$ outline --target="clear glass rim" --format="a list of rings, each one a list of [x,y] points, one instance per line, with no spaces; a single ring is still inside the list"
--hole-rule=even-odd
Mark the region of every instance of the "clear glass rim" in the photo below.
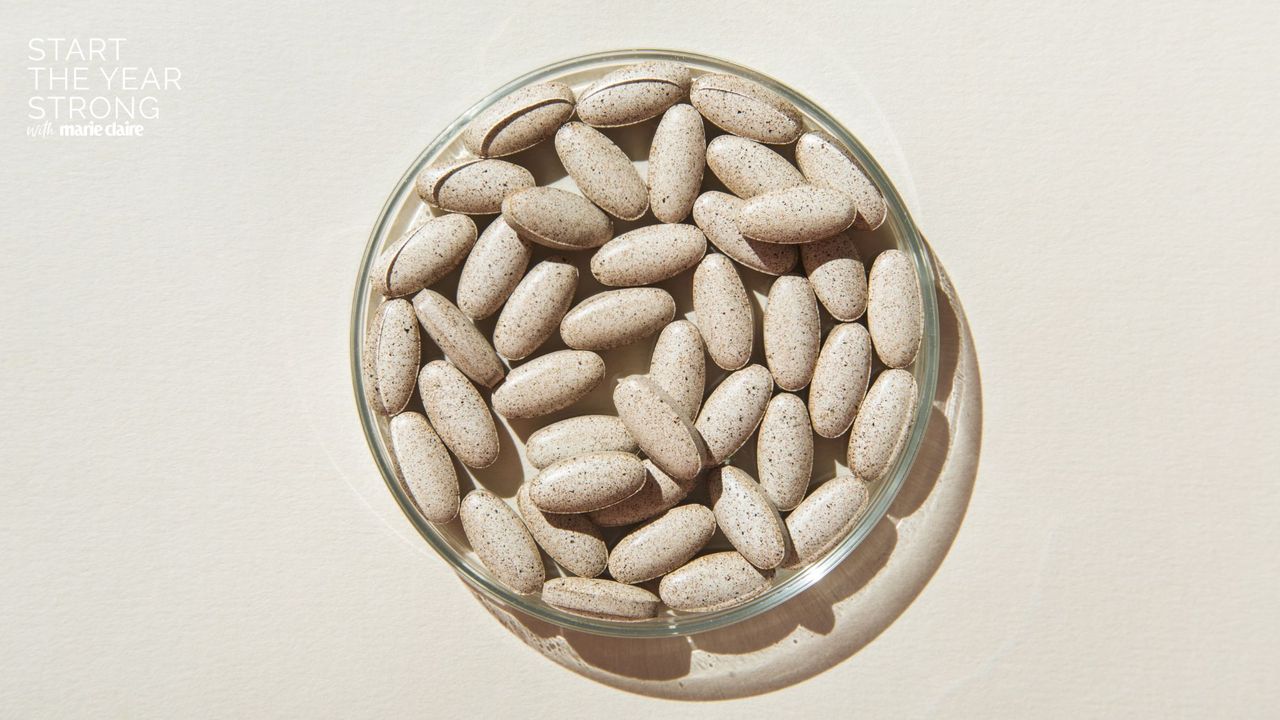
[[[851,554],[882,519],[904,483],[918,453],[929,422],[937,384],[939,344],[935,273],[931,253],[897,190],[878,163],[850,131],[810,99],[767,75],[725,60],[693,52],[656,49],[628,49],[587,54],[548,64],[514,79],[486,95],[442,130],[427,146],[397,182],[396,189],[387,199],[369,236],[356,279],[349,336],[354,398],[368,445],[384,481],[403,513],[428,544],[473,588],[493,602],[563,628],[600,635],[635,638],[684,636],[726,627],[773,609],[812,586]],[[562,75],[606,62],[638,62],[655,60],[687,62],[754,79],[792,102],[850,149],[874,183],[883,191],[889,210],[888,220],[912,257],[920,282],[924,312],[924,339],[913,370],[919,389],[919,400],[912,430],[892,470],[854,530],[820,560],[786,578],[755,599],[725,610],[668,617],[640,623],[619,622],[574,615],[518,594],[474,568],[468,560],[459,556],[439,531],[421,515],[400,482],[374,413],[366,404],[362,368],[362,354],[369,300],[369,275],[381,242],[424,166],[482,110],[518,88],[551,75]]]

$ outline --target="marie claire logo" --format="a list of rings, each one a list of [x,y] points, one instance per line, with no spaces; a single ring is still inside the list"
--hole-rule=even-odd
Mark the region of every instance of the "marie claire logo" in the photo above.
[[[128,63],[129,47],[126,38],[41,38],[29,39],[26,68],[32,92],[27,105],[27,135],[33,137],[141,137],[150,125],[161,119],[161,99],[165,94],[182,90],[182,73],[177,67],[136,65]]]

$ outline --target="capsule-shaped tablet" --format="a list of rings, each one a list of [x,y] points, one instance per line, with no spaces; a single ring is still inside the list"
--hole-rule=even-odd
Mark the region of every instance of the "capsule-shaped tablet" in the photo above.
[[[593,452],[614,451],[635,453],[639,448],[618,417],[606,415],[583,415],[562,420],[543,427],[530,435],[525,444],[526,457],[531,465],[540,469],[561,460]]]
[[[795,106],[773,91],[756,82],[735,76],[723,74],[706,74],[694,79],[690,88],[690,102],[709,121],[729,133],[767,144],[783,144],[793,142],[803,132],[803,117]]]
[[[563,568],[574,575],[591,578],[603,573],[607,563],[608,551],[600,530],[585,515],[576,515],[544,513],[530,498],[530,483],[524,483],[517,494],[517,508],[527,528],[537,544]]]
[[[863,400],[853,424],[848,449],[847,463],[857,476],[869,483],[877,481],[889,470],[907,439],[918,403],[918,391],[914,377],[907,370],[889,369],[880,373]]]
[[[766,361],[779,387],[789,391],[799,390],[810,383],[820,348],[821,337],[820,320],[816,298],[809,283],[805,278],[791,275],[778,277],[771,288],[764,314],[763,335]]]
[[[459,277],[456,298],[459,309],[473,321],[489,317],[501,308],[525,274],[532,252],[530,245],[519,237],[501,217],[496,217],[480,236],[467,258]]]
[[[532,537],[514,510],[491,492],[476,488],[462,500],[459,514],[467,540],[485,567],[500,581],[522,595],[539,591],[545,578],[545,571],[541,556]]]
[[[400,412],[410,400],[416,380],[421,350],[419,332],[412,305],[405,299],[388,300],[380,305],[369,325],[362,355],[362,364],[365,396],[371,408],[381,414],[388,415]]]
[[[471,152],[482,157],[499,157],[519,152],[552,137],[558,128],[573,115],[575,99],[572,89],[564,83],[552,81],[525,86],[501,99],[479,114],[468,126],[463,135],[463,144]]]
[[[448,300],[438,293],[430,290],[423,290],[414,297],[413,303],[416,316],[428,335],[450,361],[470,379],[487,388],[491,388],[501,380],[505,373],[504,367],[489,342],[463,313]]]
[[[872,264],[868,288],[867,323],[877,354],[885,366],[892,368],[905,367],[913,362],[919,350],[923,333],[923,308],[919,280],[910,257],[904,252],[895,249],[882,252]]]
[[[694,221],[715,247],[738,263],[753,270],[772,275],[783,275],[796,267],[798,254],[795,246],[762,242],[745,238],[738,227],[738,218],[745,201],[732,195],[716,191],[709,191],[700,195],[694,205],[693,212]]]
[[[493,464],[499,455],[499,442],[493,416],[483,398],[467,378],[456,368],[448,362],[436,360],[423,367],[419,376],[419,385],[424,407],[434,429],[448,448],[463,464],[473,468],[484,468]]]
[[[727,376],[706,399],[694,425],[705,441],[713,463],[717,464],[724,461],[739,449],[750,437],[760,423],[773,390],[774,381],[769,371],[762,366],[752,364]]]
[[[628,66],[607,74],[583,91],[578,99],[577,112],[582,121],[595,127],[615,127],[635,124],[659,115],[686,97],[689,91],[691,76],[688,68],[678,63],[663,61],[651,61]]]
[[[416,412],[403,412],[391,419],[389,426],[392,448],[398,470],[406,488],[424,517],[432,523],[448,523],[457,515],[459,504],[459,486],[452,459],[447,449],[424,415]]]
[[[555,147],[562,164],[583,195],[612,216],[628,221],[640,218],[648,208],[648,190],[629,157],[604,134],[581,122],[568,122],[558,130],[555,137]]]
[[[767,406],[760,425],[757,443],[757,471],[761,488],[776,508],[782,511],[791,510],[802,500],[810,482],[813,467],[814,445],[809,416],[804,403],[797,395],[781,393],[772,398]]]
[[[741,604],[762,594],[770,587],[774,571],[760,571],[735,550],[706,555],[695,559],[665,576],[659,584],[659,597],[672,609],[682,611],[715,611]]]
[[[843,322],[854,321],[865,312],[867,297],[867,278],[866,271],[855,244],[847,233],[840,233],[829,238],[800,246],[800,255],[805,272],[818,299],[834,318]]]
[[[792,568],[808,564],[820,558],[833,548],[851,532],[868,507],[869,495],[866,485],[856,477],[844,475],[823,483],[787,516],[786,525],[792,543],[783,567]]]
[[[856,206],[850,197],[838,191],[812,185],[803,185],[758,195],[746,201],[739,215],[739,228],[744,236],[760,241],[784,244],[802,244],[827,238],[848,228],[856,217]]]
[[[706,239],[701,230],[690,224],[657,224],[636,229],[616,237],[597,250],[590,263],[591,272],[602,285],[617,287],[650,285],[675,276],[695,266],[704,256],[706,249]]]
[[[635,621],[655,617],[660,601],[657,596],[641,587],[598,578],[561,577],[548,580],[543,586],[542,599],[548,604],[575,614],[602,619],[620,621]]]
[[[598,525],[604,527],[616,527],[629,525],[646,520],[668,510],[676,505],[688,495],[696,481],[677,481],[660,469],[651,460],[645,459],[644,464],[646,475],[645,482],[636,493],[620,502],[590,513],[591,520]]]
[[[679,103],[666,111],[654,134],[649,153],[647,175],[650,208],[659,222],[676,223],[683,221],[690,213],[702,181],[705,164],[706,143],[703,121],[699,113],[690,105]]]
[[[613,394],[614,403],[620,417],[643,452],[661,469],[677,481],[686,482],[694,480],[709,463],[707,447],[703,439],[691,421],[685,417],[676,401],[647,376],[633,375],[619,380]]]
[[[400,297],[417,292],[437,282],[461,263],[476,242],[476,227],[472,219],[464,215],[449,214],[431,219],[399,240],[380,254],[370,272],[371,283],[378,293],[387,297]]]
[[[667,325],[660,334],[654,347],[649,368],[649,377],[671,396],[676,402],[687,419],[696,419],[705,391],[705,345],[696,325],[686,320],[677,320]]]
[[[706,343],[708,353],[715,364],[726,370],[735,370],[744,367],[750,359],[753,345],[754,323],[751,302],[740,276],[729,259],[721,254],[709,254],[700,263],[693,277],[692,292],[695,321]]]
[[[562,189],[550,187],[534,187],[507,195],[502,206],[503,218],[523,239],[558,250],[584,250],[600,247],[612,237],[612,222],[604,212],[585,197]]]
[[[467,158],[463,160],[436,164],[428,167],[421,172],[416,181],[417,194],[425,202],[446,211],[471,215],[499,213],[506,196],[516,191],[534,187],[535,182],[531,173],[522,166],[496,159]]]
[[[706,148],[706,165],[730,191],[741,198],[749,198],[768,192],[796,187],[807,183],[799,170],[778,153],[762,144],[734,135],[722,135],[713,139]]]
[[[888,209],[884,197],[845,148],[837,141],[825,132],[816,131],[804,134],[797,142],[795,150],[796,161],[809,183],[844,192],[854,199],[857,209],[857,217],[852,226],[858,230],[873,230],[879,227],[887,217]]]
[[[860,323],[844,323],[836,326],[830,331],[819,355],[809,392],[809,412],[814,432],[825,438],[835,438],[849,429],[857,414],[859,406],[867,390],[870,376],[872,349],[869,334]]]
[[[675,301],[667,291],[656,288],[628,288],[599,293],[587,298],[565,314],[560,326],[561,337],[567,346],[574,349],[602,351],[624,346],[636,342],[657,332],[673,319],[675,311]]]
[[[692,504],[674,508],[627,535],[616,544],[609,557],[608,568],[613,578],[620,582],[632,584],[646,581],[668,573],[686,563],[708,543],[716,528],[715,516],[712,511],[703,505]]]
[[[735,549],[752,564],[761,569],[773,569],[781,564],[787,550],[786,528],[777,511],[758,483],[745,472],[730,465],[713,470],[707,481],[713,511],[718,526]]]
[[[645,474],[642,461],[632,453],[608,451],[585,454],[561,460],[543,469],[529,482],[529,497],[540,509],[550,513],[585,513],[607,507],[633,495],[644,484]]]
[[[605,364],[602,358],[594,352],[573,350],[562,350],[543,355],[512,369],[507,378],[492,394],[493,411],[509,419],[539,417],[568,407],[599,385],[605,375]]]
[[[578,282],[578,269],[564,257],[554,256],[535,265],[513,290],[497,320],[494,331],[494,346],[499,354],[510,360],[520,360],[531,354],[556,332],[561,321],[571,305]]]

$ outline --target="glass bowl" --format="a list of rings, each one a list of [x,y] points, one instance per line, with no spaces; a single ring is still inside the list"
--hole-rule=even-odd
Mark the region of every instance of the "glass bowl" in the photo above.
[[[492,602],[565,628],[603,635],[640,638],[686,635],[725,627],[772,609],[813,585],[853,552],[886,513],[915,460],[930,416],[936,386],[939,338],[933,264],[925,243],[892,183],[856,137],[814,102],[773,78],[724,60],[688,52],[660,50],[619,50],[576,57],[534,70],[491,92],[448,125],[417,157],[397,183],[373,227],[357,274],[350,330],[351,364],[355,399],[368,445],[391,494],[420,535],[467,583]],[[880,230],[854,235],[865,257],[868,244],[881,248],[898,247],[913,259],[920,282],[924,309],[924,333],[921,349],[912,369],[919,388],[919,403],[911,433],[890,473],[870,486],[869,508],[850,535],[817,561],[795,572],[779,570],[769,591],[738,606],[714,612],[665,614],[650,620],[635,622],[612,621],[575,615],[544,603],[539,597],[520,595],[493,578],[467,544],[458,520],[439,527],[422,517],[398,476],[389,445],[387,419],[373,412],[365,402],[361,358],[366,325],[380,300],[368,282],[370,268],[381,250],[435,212],[417,197],[413,182],[421,170],[434,162],[466,156],[460,137],[470,120],[513,90],[532,83],[559,79],[579,91],[604,74],[625,65],[648,60],[670,60],[683,63],[695,73],[722,72],[749,78],[779,93],[802,112],[809,127],[825,130],[848,147],[886,198],[889,214]],[[638,350],[624,348],[604,354],[609,372],[593,408],[579,402],[562,413],[522,424],[494,416],[504,441],[497,470],[471,471],[456,463],[464,495],[470,484],[483,484],[510,501],[525,474],[533,472],[512,437],[526,437],[531,430],[563,417],[594,412],[614,412],[607,399],[616,376],[645,371],[652,338]],[[510,159],[530,167],[539,184],[570,185],[559,168],[549,141]],[[641,144],[625,128],[607,133],[635,159],[647,156],[647,139]],[[689,307],[687,272],[668,283],[682,311]],[[773,279],[740,267],[745,282],[758,298]],[[834,442],[816,438],[817,443],[836,443],[839,450],[825,449],[842,468],[847,433]],[[735,466],[741,454],[754,463],[754,440],[734,457]],[[437,290],[451,297],[457,271]],[[595,280],[583,272],[576,301]],[[717,382],[719,369],[708,362],[708,387]],[[657,119],[637,127],[649,138]],[[477,324],[490,337],[494,317]],[[542,353],[559,348],[557,336],[541,349]],[[637,224],[615,223],[616,234]],[[538,247],[531,265],[549,253]],[[719,132],[708,123],[708,139]],[[580,264],[591,253],[575,253]],[[431,344],[424,342],[424,363]],[[815,479],[820,482],[835,475],[829,473]]]

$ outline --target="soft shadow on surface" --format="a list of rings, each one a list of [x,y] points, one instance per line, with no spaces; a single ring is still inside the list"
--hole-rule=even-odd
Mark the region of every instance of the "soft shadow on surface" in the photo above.
[[[960,528],[975,483],[981,439],[982,417],[981,387],[977,359],[964,313],[948,279],[942,271],[938,287],[942,340],[938,392],[922,449],[901,491],[887,514],[855,552],[820,582],[778,608],[734,626],[689,637],[648,640],[625,640],[574,632],[489,604],[488,609],[518,637],[557,663],[604,684],[641,694],[672,699],[697,700],[731,699],[769,692],[806,680],[846,660],[876,638],[908,608],[939,568]]]

